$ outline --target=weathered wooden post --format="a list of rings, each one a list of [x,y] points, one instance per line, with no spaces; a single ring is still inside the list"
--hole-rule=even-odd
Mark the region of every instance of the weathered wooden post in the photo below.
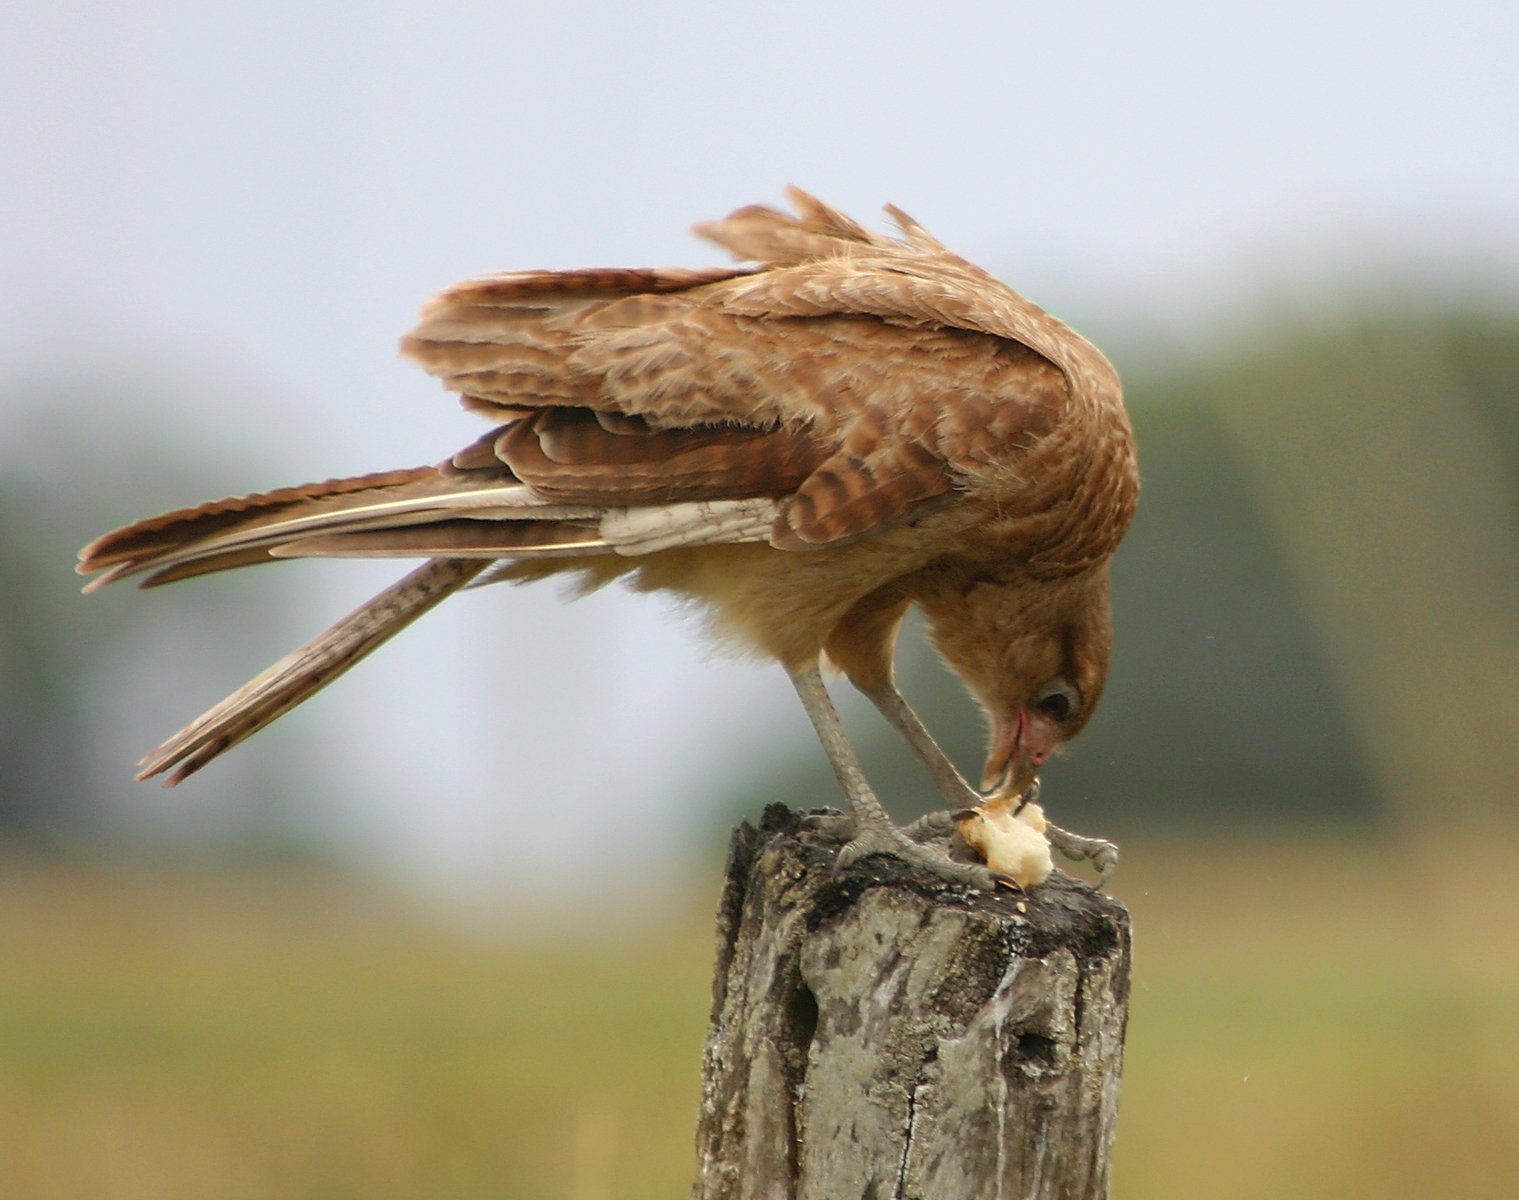
[[[875,1200],[1102,1199],[1106,1194],[1116,1115],[1129,985],[1129,915],[1120,903],[1060,874],[1028,895],[972,893],[921,879],[905,864],[877,856],[837,873],[832,846],[802,828],[800,816],[779,805],[768,808],[758,829],[744,823],[734,834],[720,910],[712,1015],[705,1053],[694,1200]]]

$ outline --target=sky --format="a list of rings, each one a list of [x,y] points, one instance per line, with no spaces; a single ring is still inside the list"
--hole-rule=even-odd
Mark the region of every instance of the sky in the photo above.
[[[1222,324],[1246,331],[1262,290],[1312,305],[1342,265],[1389,261],[1441,288],[1503,290],[1519,277],[1518,10],[1506,3],[1020,4],[379,3],[219,5],[163,1],[9,5],[0,28],[0,467],[36,456],[37,395],[68,396],[48,426],[166,448],[226,474],[226,493],[440,459],[479,432],[446,394],[394,352],[423,298],[452,281],[499,268],[719,263],[688,226],[800,184],[869,223],[888,201],[1085,332],[1152,353]],[[630,888],[669,869],[698,796],[725,772],[762,770],[770,746],[811,737],[781,672],[711,658],[685,619],[646,599],[610,593],[567,607],[552,589],[477,592],[449,603],[294,718],[319,734],[266,733],[236,752],[276,766],[287,737],[315,736],[362,796],[315,801],[363,856],[449,889],[491,883],[551,890],[586,873]],[[248,646],[251,668],[273,659],[389,580],[387,567],[317,567],[289,585],[312,611],[283,641]],[[149,746],[218,695],[132,704],[124,681],[120,711],[102,704],[103,739]],[[566,821],[592,821],[592,836],[566,837]],[[85,600],[59,621],[93,620]],[[111,520],[144,515],[135,496]],[[156,496],[164,507],[207,497]]]

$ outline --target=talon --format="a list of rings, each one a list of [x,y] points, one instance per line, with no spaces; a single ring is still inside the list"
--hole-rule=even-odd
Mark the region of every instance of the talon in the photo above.
[[[958,881],[981,890],[996,892],[998,885],[1009,886],[1016,890],[1023,890],[1011,878],[983,866],[975,864],[951,864],[963,868],[965,875]],[[949,882],[958,882],[950,878]]]
[[[1115,870],[1119,859],[1119,854],[1117,846],[1111,843],[1106,843],[1102,849],[1093,854],[1092,859],[1093,865],[1098,871],[1096,886],[1099,890],[1104,886]]]
[[[836,856],[834,867],[835,872],[843,870],[853,865],[861,859],[875,850],[863,845],[859,839],[854,839],[842,846]]]
[[[1012,810],[1015,817],[1029,805],[1037,803],[1042,789],[1040,777],[1036,776],[1022,795]]]

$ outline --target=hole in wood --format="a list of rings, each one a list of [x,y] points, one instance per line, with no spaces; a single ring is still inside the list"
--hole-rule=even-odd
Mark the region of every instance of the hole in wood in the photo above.
[[[813,1039],[817,1027],[819,1012],[817,1001],[810,989],[802,983],[792,995],[788,1008],[789,1022],[794,1033],[794,1042],[805,1054]]]
[[[1045,1035],[1025,1032],[1018,1035],[1015,1050],[1015,1057],[1018,1062],[1042,1067],[1053,1067],[1056,1062],[1057,1045],[1054,1039]]]

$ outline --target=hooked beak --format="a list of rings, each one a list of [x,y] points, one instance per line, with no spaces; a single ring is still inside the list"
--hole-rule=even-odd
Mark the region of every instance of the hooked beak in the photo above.
[[[1026,707],[1019,707],[1010,720],[998,722],[981,781],[982,791],[999,797],[1021,795],[1034,783],[1039,768],[1049,757],[1050,747],[1031,721]]]

